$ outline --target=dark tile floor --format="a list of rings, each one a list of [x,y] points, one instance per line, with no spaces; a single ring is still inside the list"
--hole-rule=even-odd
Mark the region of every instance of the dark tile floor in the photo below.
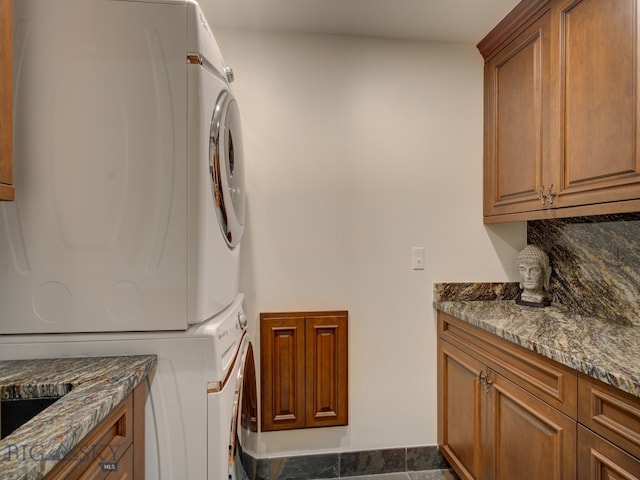
[[[354,480],[458,480],[458,478],[453,471],[447,470],[432,470],[428,471],[406,472],[360,476],[342,477],[339,477],[343,479]],[[329,480],[327,479],[316,479],[319,480]]]
[[[304,479],[321,480],[339,479],[350,480],[459,480],[435,446],[418,446],[414,447],[307,455],[256,459],[248,454],[243,454],[242,463],[249,474],[242,473],[238,478],[242,480],[300,480]]]

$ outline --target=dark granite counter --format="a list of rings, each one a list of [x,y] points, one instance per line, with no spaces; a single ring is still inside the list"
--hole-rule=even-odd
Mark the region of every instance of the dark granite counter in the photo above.
[[[558,306],[535,308],[517,305],[514,301],[494,294],[505,290],[497,284],[483,284],[486,295],[478,293],[478,289],[471,288],[469,284],[460,284],[461,288],[455,288],[454,284],[437,284],[435,288],[434,303],[435,308],[521,346],[634,395],[640,397],[640,327],[572,313]]]
[[[63,396],[60,399],[5,438],[0,441],[0,479],[5,480],[33,480],[43,478],[61,458],[65,452],[69,451],[122,401],[155,367],[157,360],[155,355],[132,356],[0,361],[0,398],[35,398],[51,396]]]

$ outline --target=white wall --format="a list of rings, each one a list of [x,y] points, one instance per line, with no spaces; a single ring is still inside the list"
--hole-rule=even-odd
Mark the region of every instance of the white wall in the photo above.
[[[215,32],[227,63],[236,73],[234,88],[242,114],[248,199],[248,223],[242,249],[242,286],[256,344],[258,316],[261,311],[349,309],[349,374],[350,396],[349,426],[262,434],[256,449],[259,456],[269,456],[436,444],[436,329],[432,298],[433,282],[516,280],[515,255],[525,244],[525,223],[485,228],[482,223],[482,59],[473,46],[295,34],[263,34],[223,30]],[[422,271],[411,270],[411,247],[426,248],[426,268]]]

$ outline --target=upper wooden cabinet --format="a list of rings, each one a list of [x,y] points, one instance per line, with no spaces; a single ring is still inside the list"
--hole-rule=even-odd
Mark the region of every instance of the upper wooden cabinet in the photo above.
[[[640,211],[640,166],[638,110],[640,103],[638,96],[638,0],[524,0],[477,46],[485,59],[484,222],[524,220]]]
[[[13,100],[12,85],[13,28],[12,0],[0,0],[0,200],[14,200],[13,175],[13,149],[12,145],[13,131],[13,113],[12,104]]]
[[[550,13],[546,11],[512,41],[488,60],[485,66],[485,152],[484,183],[485,187],[484,208],[485,215],[497,215],[519,211],[529,211],[540,209],[539,191],[544,182],[543,167],[548,156],[549,136],[549,58]]]

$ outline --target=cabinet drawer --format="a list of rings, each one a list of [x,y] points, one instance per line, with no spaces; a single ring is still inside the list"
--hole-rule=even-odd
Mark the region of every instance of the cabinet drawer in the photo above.
[[[118,406],[81,441],[44,479],[49,480],[103,480],[112,472],[103,468],[103,464],[117,464],[119,472],[125,469],[124,465],[120,467],[120,459],[132,443],[133,433],[133,395],[130,395]]]
[[[578,385],[578,419],[580,423],[629,452],[636,457],[640,457],[640,398],[636,397],[590,377],[580,373]]]
[[[499,373],[530,393],[553,406],[572,418],[577,418],[577,374],[574,370],[469,324],[439,310],[438,315],[439,336],[447,341],[462,348],[474,350],[490,368]]]
[[[137,477],[134,476],[134,459],[133,446],[130,446],[125,453],[119,460],[117,463],[117,470],[111,471],[104,480],[130,480]]]
[[[578,468],[578,480],[618,479],[623,480],[640,480],[640,460],[630,455],[579,424],[578,429],[578,454],[577,458]]]

